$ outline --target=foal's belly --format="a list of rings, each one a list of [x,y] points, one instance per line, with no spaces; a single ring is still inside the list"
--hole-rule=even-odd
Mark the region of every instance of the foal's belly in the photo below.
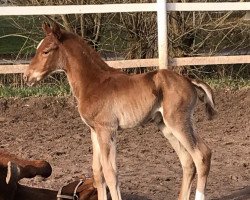
[[[152,118],[153,118],[159,107],[156,102],[154,98],[150,101],[146,100],[141,102],[139,101],[138,100],[130,103],[125,103],[119,106],[118,106],[116,115],[118,120],[118,125],[120,129],[132,128],[138,125],[140,125],[148,121]]]

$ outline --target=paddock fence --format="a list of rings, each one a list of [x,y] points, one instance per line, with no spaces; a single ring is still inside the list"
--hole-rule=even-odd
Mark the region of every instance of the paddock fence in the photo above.
[[[116,68],[125,68],[148,67],[157,66],[161,69],[167,68],[171,66],[174,67],[182,66],[207,65],[234,64],[250,64],[250,55],[240,55],[220,56],[190,57],[168,58],[167,37],[167,12],[186,11],[209,11],[213,12],[218,11],[250,11],[250,2],[231,2],[209,3],[166,3],[166,0],[157,0],[157,3],[141,3],[119,4],[86,5],[72,5],[50,6],[0,6],[0,16],[41,15],[77,14],[102,13],[140,12],[157,12],[158,40],[158,58],[146,59],[120,60],[110,61],[106,61],[109,66]],[[0,74],[23,73],[28,64],[29,63],[20,63],[2,64],[0,66]]]

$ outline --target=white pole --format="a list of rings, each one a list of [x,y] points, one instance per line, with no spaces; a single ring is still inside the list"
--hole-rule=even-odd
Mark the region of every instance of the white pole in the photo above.
[[[168,60],[167,41],[167,5],[166,0],[157,0],[157,16],[158,34],[158,45],[159,63],[159,69],[167,69],[168,67]]]

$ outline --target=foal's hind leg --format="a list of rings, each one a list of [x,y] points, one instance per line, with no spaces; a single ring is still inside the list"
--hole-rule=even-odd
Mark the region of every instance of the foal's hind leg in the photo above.
[[[178,200],[188,200],[190,196],[191,188],[193,180],[195,176],[195,171],[196,173],[195,166],[193,160],[191,156],[182,145],[165,125],[162,121],[161,123],[158,124],[159,129],[161,130],[163,134],[168,140],[176,152],[180,160],[182,167],[183,171],[183,175],[182,184]]]
[[[173,113],[169,112],[168,114],[164,114],[164,122],[170,129],[170,130],[177,139],[183,146],[188,152],[191,156],[195,164],[197,172],[198,178],[197,183],[197,187],[195,200],[204,200],[205,198],[204,194],[208,175],[209,174],[211,157],[211,151],[200,138],[198,135],[195,135],[193,129],[191,119],[191,114],[187,112],[175,112]]]

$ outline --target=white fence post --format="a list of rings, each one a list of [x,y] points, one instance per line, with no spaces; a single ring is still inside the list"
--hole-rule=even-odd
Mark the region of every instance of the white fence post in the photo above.
[[[168,68],[168,59],[167,40],[167,5],[166,0],[157,0],[157,15],[158,33],[158,47],[159,65],[159,69],[164,69]]]

